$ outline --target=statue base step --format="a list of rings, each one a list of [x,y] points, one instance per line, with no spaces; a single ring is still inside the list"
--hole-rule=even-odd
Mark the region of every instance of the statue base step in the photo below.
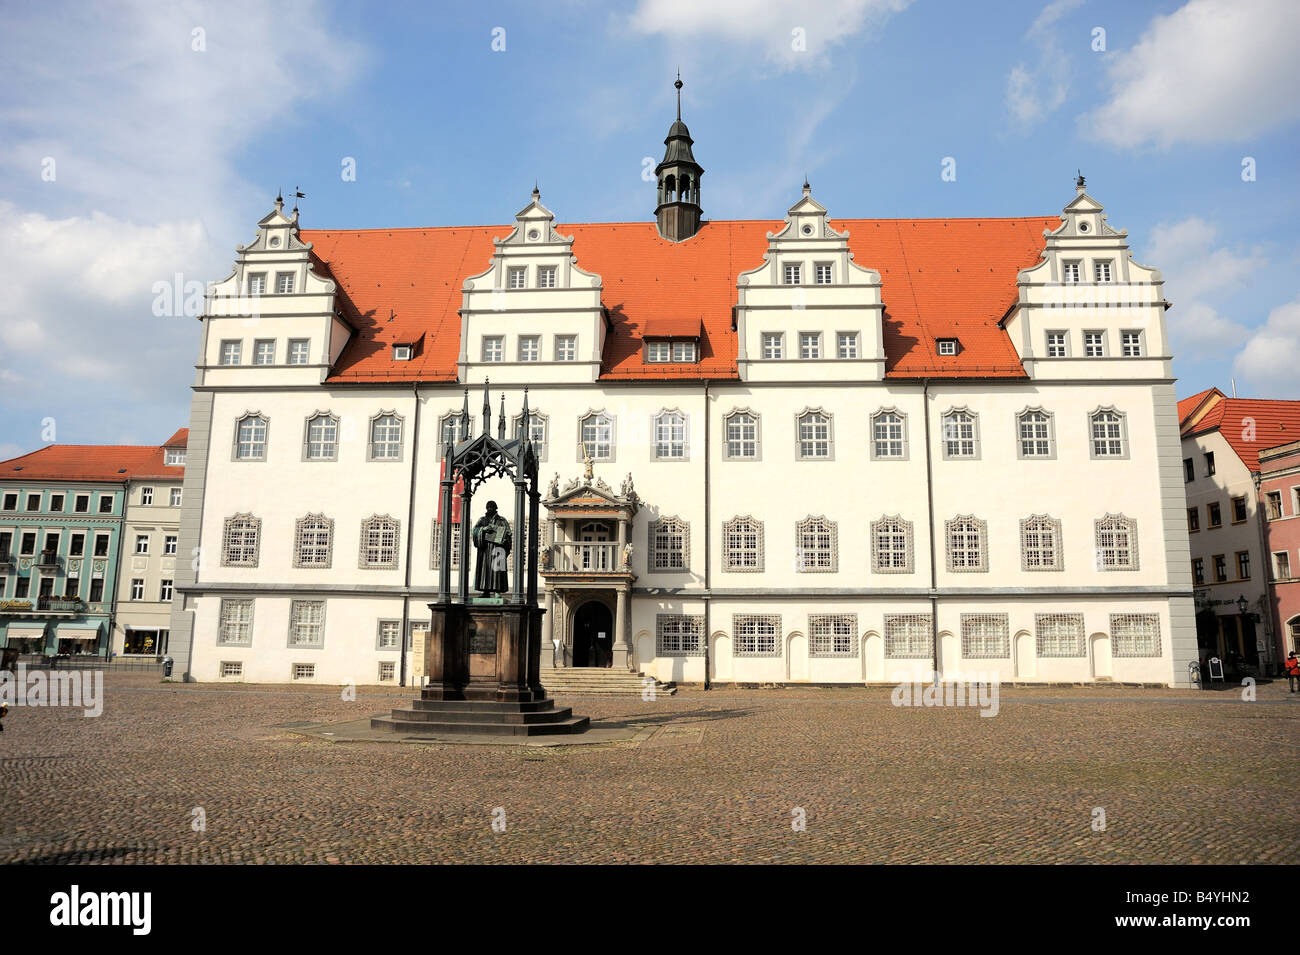
[[[586,732],[590,725],[589,717],[574,717],[571,707],[557,707],[553,700],[505,701],[478,699],[443,699],[426,691],[407,708],[394,708],[390,717],[376,717],[371,719],[371,727],[415,736],[472,735],[517,736],[564,735]]]

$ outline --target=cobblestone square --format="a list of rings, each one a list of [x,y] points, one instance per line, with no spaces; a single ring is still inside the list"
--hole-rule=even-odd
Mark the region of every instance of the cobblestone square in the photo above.
[[[635,741],[556,747],[327,742],[295,733],[295,725],[379,715],[414,695],[410,689],[361,687],[349,702],[337,687],[174,685],[143,674],[108,674],[102,717],[86,719],[79,709],[11,707],[1,738],[0,862],[128,863],[711,862],[778,863],[1296,863],[1300,740],[1300,699],[1280,683],[1262,685],[1256,703],[1241,702],[1239,690],[1209,692],[1111,687],[1002,688],[998,715],[984,719],[975,708],[895,707],[886,688],[682,689],[674,698],[559,698],[597,723],[632,723],[642,730]],[[1105,810],[1105,831],[1093,830],[1096,809]]]

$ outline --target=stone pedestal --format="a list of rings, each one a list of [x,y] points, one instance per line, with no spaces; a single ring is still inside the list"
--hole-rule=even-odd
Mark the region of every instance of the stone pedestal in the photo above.
[[[531,735],[584,732],[590,720],[573,716],[570,708],[556,708],[540,683],[542,609],[524,604],[482,603],[478,604],[430,603],[431,621],[425,645],[423,672],[429,680],[412,707],[393,709],[392,716],[372,719],[372,726],[412,734],[444,735],[448,733],[506,735]]]

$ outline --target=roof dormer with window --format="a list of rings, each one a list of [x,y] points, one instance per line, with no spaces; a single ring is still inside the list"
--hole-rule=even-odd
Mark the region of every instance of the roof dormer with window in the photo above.
[[[739,275],[736,315],[739,371],[743,379],[768,381],[807,380],[821,376],[806,366],[812,362],[825,363],[825,377],[880,380],[884,375],[881,281],[879,273],[855,263],[847,242],[850,234],[837,232],[830,226],[826,208],[812,197],[809,183],[804,183],[802,197],[788,211],[783,229],[767,235],[768,245],[763,264]],[[769,347],[776,340],[792,343],[790,348]]]
[[[1040,263],[1018,273],[1018,299],[1001,321],[1018,353],[1027,374],[1034,379],[1097,379],[1170,378],[1171,372],[1164,313],[1166,309],[1161,272],[1133,261],[1126,231],[1110,227],[1102,205],[1085,192],[1081,174],[1076,183],[1076,197],[1063,209],[1060,227],[1044,232],[1046,243]]]
[[[494,240],[494,252],[489,269],[465,280],[462,290],[462,322],[458,368],[459,379],[467,382],[489,374],[494,383],[595,381],[599,374],[608,321],[601,301],[602,277],[581,269],[573,252],[573,238],[556,232],[554,214],[540,202],[540,191],[534,188],[530,203],[515,215],[516,225],[508,235]]]

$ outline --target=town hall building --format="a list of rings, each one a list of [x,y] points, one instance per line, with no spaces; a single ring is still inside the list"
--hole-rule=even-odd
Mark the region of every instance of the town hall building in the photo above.
[[[517,428],[526,390],[542,477],[542,521],[513,535],[539,540],[544,667],[611,667],[681,681],[855,684],[974,674],[1027,682],[1121,681],[1184,685],[1197,648],[1177,413],[1160,272],[1133,261],[1126,232],[1113,228],[1080,179],[1061,215],[1020,218],[891,220],[838,218],[803,183],[782,219],[706,220],[704,173],[680,114],[664,142],[653,222],[561,224],[535,189],[509,226],[306,230],[278,198],[226,278],[208,287],[192,402],[180,548],[169,642],[179,672],[196,681],[411,683],[439,584],[440,521],[459,537],[458,515],[438,513],[442,447],[488,428]],[[475,502],[513,500],[505,483],[477,490]]]

